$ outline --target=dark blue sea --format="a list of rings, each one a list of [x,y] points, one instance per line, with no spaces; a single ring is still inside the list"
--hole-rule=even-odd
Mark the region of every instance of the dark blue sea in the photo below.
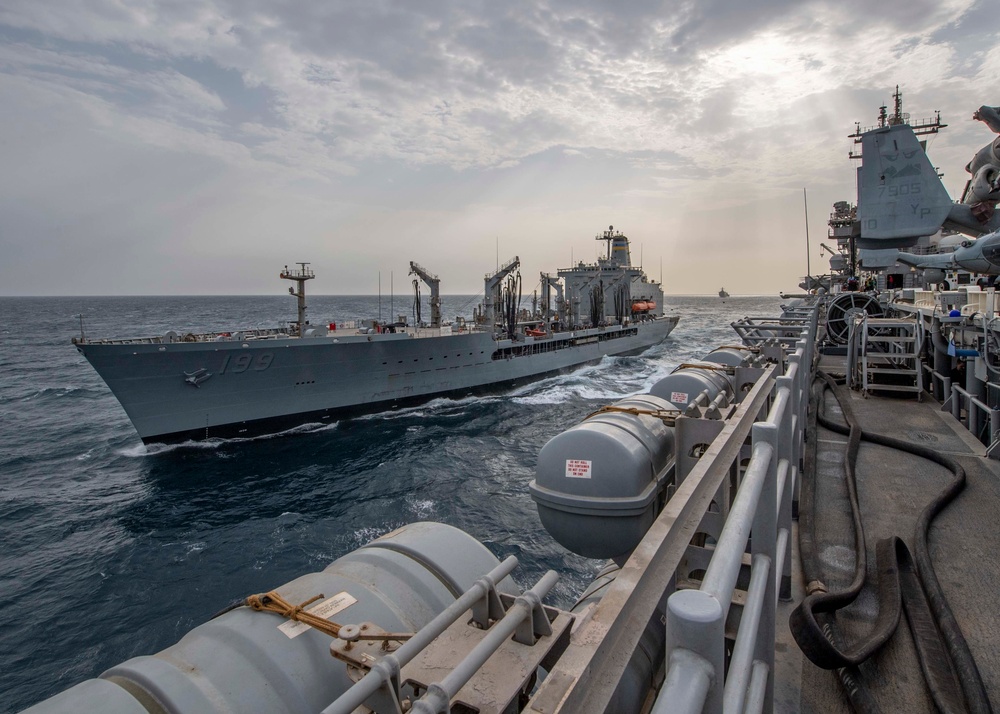
[[[542,529],[527,488],[539,450],[547,440],[604,404],[647,388],[681,362],[737,339],[728,323],[744,315],[775,315],[780,301],[777,297],[668,297],[665,309],[682,319],[667,341],[640,356],[613,358],[497,396],[456,401],[438,400],[419,407],[251,440],[201,442],[167,447],[144,447],[113,395],[69,342],[83,327],[89,337],[123,337],[275,326],[294,317],[294,302],[287,296],[245,297],[100,297],[0,298],[0,663],[0,711],[18,711],[128,658],[161,650],[237,598],[271,589],[304,573],[322,569],[339,556],[400,525],[417,520],[442,521],[470,532],[501,558],[513,553],[522,561],[516,578],[529,585],[551,567],[563,574],[551,603],[568,607],[601,564],[566,553]],[[376,297],[312,296],[309,313],[314,324],[378,316]],[[444,296],[444,316],[471,315],[472,297]],[[410,312],[409,301],[382,299],[382,317]]]

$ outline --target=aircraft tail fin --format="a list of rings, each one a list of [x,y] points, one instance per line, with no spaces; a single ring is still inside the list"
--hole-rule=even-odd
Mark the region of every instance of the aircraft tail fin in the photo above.
[[[862,165],[859,171],[859,215],[861,231],[858,246],[868,248],[910,247],[922,236],[932,235],[939,229],[947,217],[952,205],[952,201],[912,129],[909,125],[902,124],[872,130],[862,135]]]

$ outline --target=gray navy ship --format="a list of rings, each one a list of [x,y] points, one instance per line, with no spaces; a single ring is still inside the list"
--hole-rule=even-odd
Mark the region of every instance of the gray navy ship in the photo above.
[[[430,287],[430,322],[380,324],[373,321],[316,327],[307,320],[305,283],[316,276],[306,262],[279,274],[297,285],[288,291],[298,299],[298,319],[284,328],[181,334],[125,339],[73,339],[76,346],[107,384],[124,409],[144,443],[173,443],[200,439],[248,437],[278,432],[307,423],[327,423],[340,417],[415,405],[435,397],[459,397],[501,389],[602,359],[606,355],[635,354],[667,338],[679,318],[663,314],[663,288],[631,262],[628,237],[611,227],[596,238],[607,243],[606,254],[594,263],[581,262],[554,275],[542,272],[540,298],[530,312],[521,308],[519,261],[516,257],[485,277],[484,299],[471,320],[441,321],[439,279],[412,261],[411,271]]]

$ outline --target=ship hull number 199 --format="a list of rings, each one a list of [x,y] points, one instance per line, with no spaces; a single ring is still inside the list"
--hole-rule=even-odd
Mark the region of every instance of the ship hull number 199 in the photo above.
[[[249,353],[244,352],[235,357],[230,354],[225,356],[218,374],[233,373],[241,373],[246,371],[251,368],[256,371],[264,371],[270,366],[273,360],[273,353],[262,353],[255,356]]]

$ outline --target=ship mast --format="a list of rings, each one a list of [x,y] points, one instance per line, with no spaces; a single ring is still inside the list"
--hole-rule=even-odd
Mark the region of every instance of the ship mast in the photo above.
[[[306,319],[306,314],[307,306],[305,300],[306,295],[305,288],[305,282],[315,277],[314,272],[306,266],[311,264],[307,262],[300,262],[296,264],[300,266],[298,270],[290,269],[286,265],[280,275],[281,279],[291,280],[296,282],[298,286],[298,291],[289,286],[289,294],[297,297],[297,308],[298,320],[294,323],[296,327],[295,333],[301,338],[304,334],[305,327],[308,323]]]
[[[935,117],[911,122],[909,113],[902,111],[902,95],[897,84],[893,95],[894,105],[893,113],[889,115],[886,104],[879,107],[878,122],[876,126],[862,128],[861,122],[855,122],[855,132],[848,136],[857,145],[861,145],[861,135],[876,128],[883,128],[903,124],[909,125],[917,137],[937,133],[948,126],[941,121],[940,111],[935,111]],[[850,150],[849,159],[862,159],[860,151]]]
[[[607,250],[606,259],[610,261],[611,255],[611,247],[614,237],[613,230],[613,225],[609,225],[609,229],[603,232],[603,235],[599,235],[595,237],[595,240],[600,241],[606,241],[607,245]]]

